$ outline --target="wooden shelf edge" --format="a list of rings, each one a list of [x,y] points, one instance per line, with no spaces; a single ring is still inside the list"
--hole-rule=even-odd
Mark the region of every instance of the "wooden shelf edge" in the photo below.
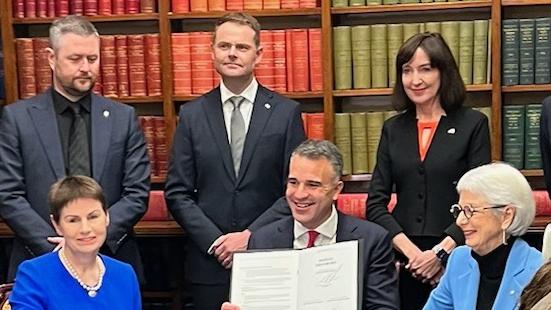
[[[535,84],[531,85],[520,85],[506,86],[502,86],[502,92],[506,93],[523,92],[546,92],[551,91],[551,84]]]
[[[323,92],[321,91],[310,91],[306,92],[289,92],[279,93],[279,94],[288,98],[297,99],[319,98],[323,98]],[[202,95],[175,95],[177,96],[173,96],[173,100],[176,101],[190,101],[198,98]]]
[[[87,19],[92,22],[114,22],[135,21],[158,20],[160,15],[157,13],[138,13],[136,14],[107,15],[102,15],[86,16]],[[59,17],[48,17],[42,18],[38,17],[36,18],[13,18],[13,24],[49,24]]]
[[[321,15],[321,8],[310,8],[306,9],[281,9],[259,10],[245,10],[245,12],[257,17],[264,17],[297,16]],[[208,12],[201,12],[179,13],[175,13],[169,12],[169,19],[201,19],[218,18],[222,16],[228,12],[224,11],[210,11]]]
[[[549,0],[528,0],[530,1],[524,0],[502,0],[501,5],[504,6],[523,6],[528,5],[532,6],[537,5],[551,5],[551,1]]]
[[[547,224],[551,222],[551,216],[549,215],[544,215],[540,216],[536,216],[536,217],[533,222],[528,231],[528,232],[537,233],[543,233]]]
[[[347,182],[366,182],[371,181],[372,175],[373,174],[358,174],[356,175],[346,175],[341,177],[342,181]]]
[[[161,177],[157,176],[151,176],[150,180],[152,184],[153,183],[161,184],[166,182],[166,176]]]
[[[112,100],[124,103],[138,104],[141,103],[162,103],[164,99],[160,96],[130,96],[128,97],[105,97]]]
[[[543,175],[543,169],[531,169],[529,170],[521,170],[521,173],[526,177],[542,177]]]
[[[336,97],[342,97],[365,96],[390,95],[394,92],[392,88],[373,88],[371,89],[360,89],[338,90],[334,90],[332,94]],[[475,85],[466,85],[467,92],[483,92],[492,90],[492,84],[479,84]]]
[[[331,8],[331,13],[335,15],[340,14],[354,14],[369,13],[390,12],[413,11],[438,10],[464,9],[469,8],[491,8],[493,2],[489,1],[459,1],[457,2],[447,2],[425,3],[413,3],[403,4],[381,5],[363,6],[353,7],[339,7]]]

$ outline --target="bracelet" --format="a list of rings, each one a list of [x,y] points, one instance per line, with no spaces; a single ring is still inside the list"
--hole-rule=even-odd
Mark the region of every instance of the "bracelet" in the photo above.
[[[439,244],[438,244],[432,248],[432,250],[435,254],[437,258],[445,268],[450,254]]]

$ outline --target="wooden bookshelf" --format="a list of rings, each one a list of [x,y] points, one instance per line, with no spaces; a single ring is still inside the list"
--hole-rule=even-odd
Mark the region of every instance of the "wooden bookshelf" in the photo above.
[[[321,15],[321,8],[312,8],[310,9],[284,9],[256,10],[247,10],[243,11],[255,16],[258,17],[271,17],[294,16],[304,16]],[[228,12],[222,11],[211,11],[209,12],[201,12],[179,13],[175,13],[169,12],[169,19],[211,19],[218,18],[222,16]]]
[[[502,0],[501,3],[502,6],[522,6],[547,5],[551,5],[551,1],[549,0]]]
[[[393,92],[393,88],[374,88],[370,89],[360,89],[338,90],[333,90],[333,96],[338,97],[346,97],[369,96],[390,96]],[[467,92],[488,92],[492,90],[492,84],[481,84],[477,85],[466,85]]]
[[[543,169],[535,169],[531,170],[521,170],[522,174],[526,177],[543,177]]]
[[[133,21],[138,21],[159,20],[159,13],[138,13],[136,14],[105,15],[91,16],[86,17],[93,23],[100,22],[110,22]],[[29,25],[34,24],[50,24],[58,17],[52,17],[42,18],[36,17],[34,18],[13,18],[13,24],[23,25],[25,24]]]
[[[551,92],[551,84],[536,84],[534,85],[520,85],[506,86],[502,86],[502,92],[506,93],[527,92]]]
[[[393,12],[420,12],[429,11],[452,10],[457,10],[479,8],[490,9],[492,5],[492,1],[466,1],[460,2],[446,2],[424,3],[399,4],[387,5],[380,5],[349,7],[345,7],[331,8],[331,14],[361,14],[370,13]]]

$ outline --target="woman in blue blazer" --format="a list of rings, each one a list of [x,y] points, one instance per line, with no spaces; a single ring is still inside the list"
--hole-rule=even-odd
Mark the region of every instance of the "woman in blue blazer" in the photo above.
[[[502,310],[516,309],[523,289],[532,278],[542,263],[542,256],[539,251],[531,247],[519,237],[527,231],[535,216],[535,204],[530,186],[522,174],[516,169],[506,163],[493,163],[470,170],[458,181],[459,203],[452,206],[451,211],[456,218],[456,223],[464,233],[466,245],[458,247],[452,252],[445,272],[438,286],[432,291],[424,309],[483,310],[487,309]]]

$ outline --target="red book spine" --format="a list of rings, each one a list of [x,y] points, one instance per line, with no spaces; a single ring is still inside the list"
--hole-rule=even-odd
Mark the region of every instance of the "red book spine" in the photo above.
[[[111,4],[112,6],[112,1],[110,0],[98,0],[98,14],[101,15],[111,15],[112,13],[112,9]]]
[[[303,124],[303,128],[307,137],[309,137],[308,126],[308,113],[303,113],[305,112],[301,113],[301,116]]]
[[[141,220],[146,221],[159,221],[168,220],[169,218],[167,207],[164,197],[164,192],[159,190],[154,190],[149,192],[149,200],[148,209]]]
[[[284,9],[296,9],[300,8],[299,0],[281,0],[281,8]]]
[[[144,45],[144,35],[128,35],[128,49],[129,71],[129,76],[130,92],[131,96],[146,96],[147,92],[145,72]]]
[[[168,164],[168,153],[165,122],[163,117],[154,117],[155,129],[154,138],[155,150],[154,150],[157,162],[157,169],[159,177],[166,178],[167,174]]]
[[[188,95],[192,94],[191,62],[190,49],[190,38],[189,33],[173,33],[171,36],[171,51],[172,59],[173,81],[173,89],[174,95],[180,96],[183,95]]]
[[[139,6],[140,4],[140,12],[143,13],[153,13],[156,11],[155,4],[155,0],[141,0]]]
[[[207,12],[208,10],[208,1],[206,0],[190,0],[190,11],[193,12]]]
[[[48,16],[47,14],[48,8],[48,1],[46,0],[37,0],[36,5],[36,16],[39,17],[44,18]]]
[[[319,140],[323,140],[324,138],[324,113],[308,113],[307,115],[308,119],[307,124],[308,122],[308,139]]]
[[[226,5],[225,0],[208,0],[208,10],[211,11],[225,11]]]
[[[155,146],[154,142],[155,136],[155,127],[154,129],[155,124],[152,116],[140,116],[139,119],[142,130],[146,141],[146,148],[151,167],[151,172],[152,176],[157,177],[158,173],[155,154],[154,149],[155,151]]]
[[[49,42],[48,38],[34,38],[33,41],[34,61],[35,71],[36,85],[36,89],[37,93],[45,92],[52,84],[52,72],[48,60],[48,53],[46,49],[49,47]]]
[[[56,12],[55,16],[60,17],[65,16],[69,14],[69,0],[57,0],[55,3],[56,8]]]
[[[117,97],[118,95],[117,67],[115,40],[115,38],[113,35],[106,35],[100,37],[101,47],[100,51],[101,67],[103,86],[103,94],[107,97]]]
[[[203,94],[213,88],[213,65],[211,57],[211,48],[210,48],[212,33],[208,32],[195,32],[190,34],[190,46],[191,58],[192,80],[192,92],[195,94]]]
[[[317,0],[299,0],[299,7],[302,8],[315,8],[319,6]]]
[[[294,92],[294,78],[293,69],[294,71],[293,62],[293,50],[292,37],[291,33],[292,29],[289,29],[285,30],[285,38],[286,42],[285,46],[286,50],[286,64],[287,88],[287,92]]]
[[[129,75],[128,52],[127,35],[115,35],[116,58],[116,62],[118,86],[118,97],[125,97],[130,95],[129,86]]]
[[[172,0],[172,12],[175,13],[184,13],[189,12],[190,8],[189,7],[189,0]]]
[[[244,0],[243,2],[244,10],[262,10],[262,0]]]
[[[242,11],[244,8],[244,0],[226,0],[226,9],[229,11]]]
[[[221,77],[218,73],[214,68],[213,66],[213,87],[218,87],[220,83]]]
[[[24,0],[13,0],[12,4],[13,10],[13,17],[16,18],[24,18],[25,16],[25,4]]]
[[[18,78],[19,88],[19,97],[22,99],[29,98],[36,95],[36,84],[34,63],[33,50],[33,43],[32,39],[26,38],[16,39],[17,63]]]
[[[161,73],[160,50],[160,39],[158,34],[149,34],[144,36],[145,56],[146,71],[147,85],[147,90],[148,96],[159,96],[162,94],[161,81]]]
[[[76,15],[83,15],[84,13],[84,7],[83,0],[70,0],[70,13]]]
[[[36,12],[37,4],[36,0],[25,0],[25,17],[30,18],[35,18],[36,16]]]
[[[337,209],[341,212],[345,214],[359,218],[364,219],[366,218],[366,208],[367,194],[351,193],[344,193],[339,195],[337,201]]]
[[[286,63],[286,49],[285,34],[285,30],[273,30],[272,33],[273,40],[274,60],[274,90],[277,92],[287,92],[286,82],[287,84]]]
[[[93,92],[99,95],[102,95],[102,90],[103,86],[102,84],[101,73],[97,75],[96,80],[94,86],[92,90]]]
[[[263,0],[263,9],[280,9],[281,7],[281,1],[279,0]]]
[[[125,6],[125,10],[126,14],[135,14],[140,12],[140,0],[126,0]]]
[[[309,91],[309,68],[308,45],[308,36],[307,29],[293,29],[291,31],[293,56],[292,60],[293,64],[293,82],[294,84],[293,89],[295,92],[300,91]]]
[[[255,75],[259,83],[268,88],[274,90],[275,86],[274,71],[274,48],[272,32],[267,30],[262,30],[260,34],[260,41],[263,48],[263,54],[260,63],[256,66],[255,71]]]
[[[98,0],[84,0],[84,15],[89,16],[93,16],[98,15]]]
[[[56,11],[56,0],[47,0],[47,17],[55,17]]]
[[[112,0],[112,14],[115,15],[120,15],[125,14],[125,0]]]
[[[549,215],[551,215],[551,202],[548,195],[547,191],[537,190],[532,192],[536,205],[536,216]]]
[[[319,28],[312,28],[308,30],[309,55],[310,65],[310,91],[323,91],[323,79],[322,56],[321,29]]]

